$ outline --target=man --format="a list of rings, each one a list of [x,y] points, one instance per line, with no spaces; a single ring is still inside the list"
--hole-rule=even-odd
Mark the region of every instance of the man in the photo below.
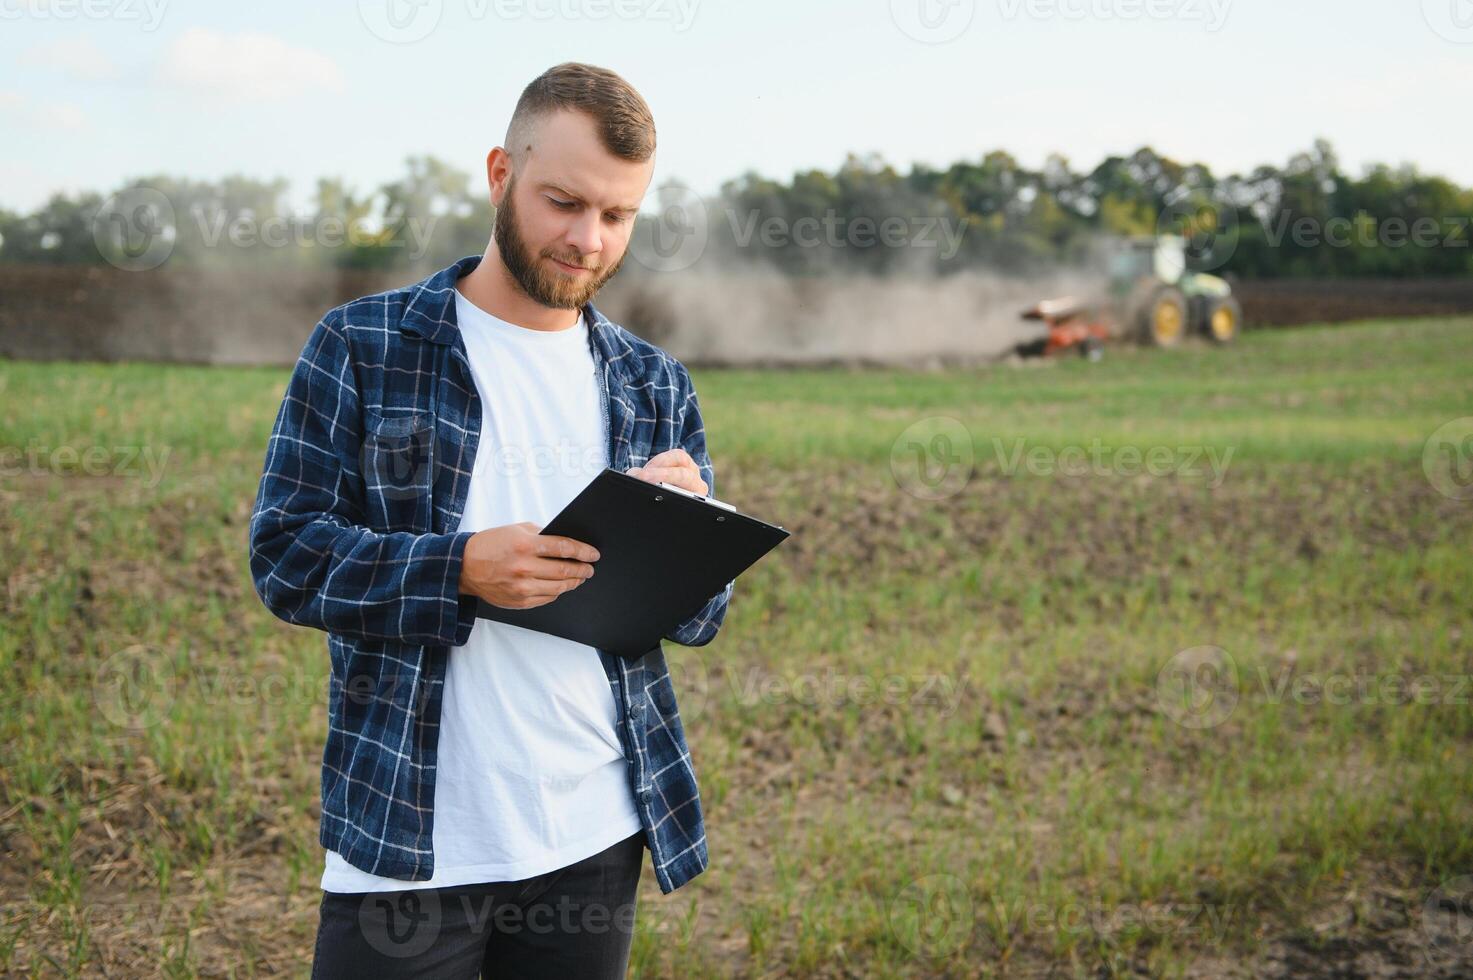
[[[596,573],[598,554],[586,543],[536,533],[605,466],[702,493],[712,492],[714,477],[694,388],[683,364],[603,317],[590,300],[619,268],[653,170],[655,130],[647,104],[621,77],[604,69],[569,63],[552,68],[525,88],[501,146],[486,158],[496,225],[487,248],[414,285],[354,300],[327,313],[306,342],[275,423],[250,529],[251,571],[259,597],[280,619],[327,630],[332,676],[322,778],[321,844],[327,849],[314,976],[614,977],[627,968],[636,889],[646,846],[661,890],[667,894],[706,868],[707,854],[699,793],[661,648],[631,661],[567,640],[474,617],[478,599],[513,609],[546,604]],[[719,631],[733,589],[731,583],[666,638],[703,646]]]

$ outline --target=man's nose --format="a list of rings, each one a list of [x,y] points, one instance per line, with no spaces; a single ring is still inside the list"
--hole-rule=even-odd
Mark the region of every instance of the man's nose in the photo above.
[[[564,243],[584,256],[601,252],[601,229],[598,224],[600,216],[596,213],[585,213],[577,218],[569,227]]]

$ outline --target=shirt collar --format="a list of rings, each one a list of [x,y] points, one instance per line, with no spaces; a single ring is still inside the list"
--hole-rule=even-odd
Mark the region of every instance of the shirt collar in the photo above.
[[[455,309],[454,288],[457,281],[478,266],[484,256],[475,253],[459,259],[451,265],[409,287],[409,297],[399,323],[401,331],[418,335],[431,342],[441,344],[453,344],[459,332]],[[633,347],[619,329],[589,301],[582,309],[594,352],[607,362],[616,375],[623,378],[633,366]]]

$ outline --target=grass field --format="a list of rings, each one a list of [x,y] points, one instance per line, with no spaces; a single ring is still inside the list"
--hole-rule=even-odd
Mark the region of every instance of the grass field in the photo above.
[[[713,865],[687,887],[662,897],[646,868],[633,965],[636,976],[1468,976],[1473,967],[1473,616],[1473,505],[1432,437],[1444,424],[1473,416],[1473,320],[1460,318],[1247,334],[1233,350],[1112,351],[1105,361],[942,373],[696,371],[721,497],[793,529],[795,537],[741,580],[721,637],[703,649],[667,645],[704,798]],[[278,622],[260,605],[247,575],[246,526],[286,371],[1,362],[0,566],[5,573],[0,730],[0,972],[124,976],[305,974],[311,957],[321,865],[316,810],[327,684],[324,636]]]

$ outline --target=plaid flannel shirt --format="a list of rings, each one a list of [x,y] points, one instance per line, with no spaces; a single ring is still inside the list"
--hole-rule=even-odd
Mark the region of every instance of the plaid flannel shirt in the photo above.
[[[432,846],[438,730],[448,655],[472,633],[477,599],[457,591],[464,550],[473,531],[459,532],[483,415],[455,315],[454,284],[481,261],[475,254],[413,285],[357,299],[330,310],[312,330],[288,383],[272,432],[249,530],[250,567],[257,594],[274,615],[287,622],[326,630],[331,676],[322,779],[321,844],[366,873],[414,881],[428,880],[435,868]],[[619,709],[618,733],[628,762],[629,780],[661,890],[668,894],[706,868],[708,857],[699,789],[660,644],[635,660],[598,651]],[[602,387],[610,466],[621,472],[677,445],[689,451],[714,495],[715,483],[696,395],[687,371],[678,360],[613,323],[589,303],[583,309]],[[665,637],[694,647],[711,642],[724,618],[734,583]]]

